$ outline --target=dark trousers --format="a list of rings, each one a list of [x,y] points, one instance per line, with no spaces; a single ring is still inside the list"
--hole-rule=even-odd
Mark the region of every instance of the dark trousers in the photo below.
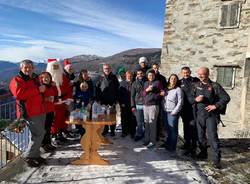
[[[112,125],[108,126],[110,125],[105,125],[104,127],[103,134],[107,134],[109,130],[109,127],[112,134],[113,133],[115,132],[116,125]]]
[[[161,105],[159,105],[159,113],[157,118],[156,127],[156,140],[159,141],[160,139],[161,132],[164,130],[164,126],[165,126],[163,122],[164,122],[164,115],[165,117],[163,109]]]
[[[46,114],[45,125],[45,133],[42,143],[42,145],[51,144],[51,128],[54,117],[54,112],[50,112]]]
[[[217,130],[218,120],[215,114],[210,114],[209,116],[205,116],[207,117],[198,114],[197,119],[197,125],[198,135],[199,145],[202,153],[207,154],[207,147],[206,142],[207,144],[207,138],[208,140],[211,147],[212,153],[212,160],[215,162],[219,162],[220,160],[221,155],[220,152],[219,142]]]
[[[194,151],[196,150],[198,138],[197,131],[196,123],[193,117],[189,115],[190,116],[186,115],[182,115],[183,126],[184,134],[185,146],[186,146],[191,150],[189,151]]]
[[[136,118],[134,114],[132,113],[131,108],[132,107],[128,106],[122,107],[121,105],[121,119],[122,133],[125,134],[131,134],[132,136],[135,135],[136,131],[136,127],[137,123],[136,122]]]
[[[85,134],[85,130],[82,125],[75,125],[78,133],[82,136]]]

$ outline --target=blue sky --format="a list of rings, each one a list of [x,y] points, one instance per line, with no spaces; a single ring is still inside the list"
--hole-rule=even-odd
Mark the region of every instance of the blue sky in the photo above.
[[[27,58],[37,61],[46,59],[50,57],[57,58],[65,58],[83,54],[93,54],[101,56],[108,56],[118,52],[133,48],[161,48],[163,36],[163,25],[165,9],[165,0],[0,0],[0,60],[18,61]]]

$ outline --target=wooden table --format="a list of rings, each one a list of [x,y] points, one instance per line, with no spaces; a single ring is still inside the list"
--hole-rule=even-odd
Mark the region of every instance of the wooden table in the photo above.
[[[115,114],[111,114],[109,115],[104,115],[98,116],[98,118],[94,120],[88,120],[84,122],[82,121],[77,121],[71,122],[67,121],[66,123],[71,124],[81,124],[85,129],[86,130],[84,135],[83,136],[80,141],[82,148],[85,152],[79,157],[81,158],[72,162],[71,163],[75,165],[82,165],[86,164],[93,165],[108,165],[110,161],[102,159],[98,152],[96,151],[99,149],[100,145],[104,145],[111,144],[113,143],[106,138],[102,136],[102,134],[103,126],[108,125],[114,125],[116,122],[116,116]]]

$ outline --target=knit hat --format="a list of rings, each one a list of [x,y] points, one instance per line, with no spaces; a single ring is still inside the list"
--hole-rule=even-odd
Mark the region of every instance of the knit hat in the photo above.
[[[117,73],[120,75],[125,73],[126,71],[127,70],[123,67],[121,67],[119,68]]]
[[[142,62],[147,63],[147,58],[143,56],[144,57],[140,57],[139,60],[139,64],[144,63]]]
[[[65,69],[71,66],[71,64],[69,60],[68,59],[64,59],[64,69]]]

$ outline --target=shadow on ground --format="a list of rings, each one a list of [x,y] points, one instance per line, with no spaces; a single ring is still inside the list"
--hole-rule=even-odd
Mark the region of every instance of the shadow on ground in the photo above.
[[[175,184],[198,183],[207,183],[205,178],[200,171],[198,165],[197,165],[178,155],[168,152],[164,149],[158,148],[150,150],[143,146],[142,147],[142,142],[134,142],[129,137],[121,138],[117,136],[117,137],[113,139],[114,144],[101,147],[100,151],[99,151],[103,158],[110,161],[110,165],[106,166],[86,165],[71,165],[71,161],[78,159],[82,153],[80,148],[80,144],[70,144],[60,148],[47,158],[47,164],[32,172],[27,172],[12,179],[12,181],[17,181],[20,183],[74,183],[123,183],[127,184],[132,183],[171,183]]]
[[[222,169],[220,170],[215,169],[208,164],[208,162],[198,162],[204,172],[208,177],[211,183],[230,184],[240,183],[242,184],[246,183],[246,184],[250,183],[250,139],[248,138],[230,138],[228,139],[220,139],[221,150],[222,154]]]

